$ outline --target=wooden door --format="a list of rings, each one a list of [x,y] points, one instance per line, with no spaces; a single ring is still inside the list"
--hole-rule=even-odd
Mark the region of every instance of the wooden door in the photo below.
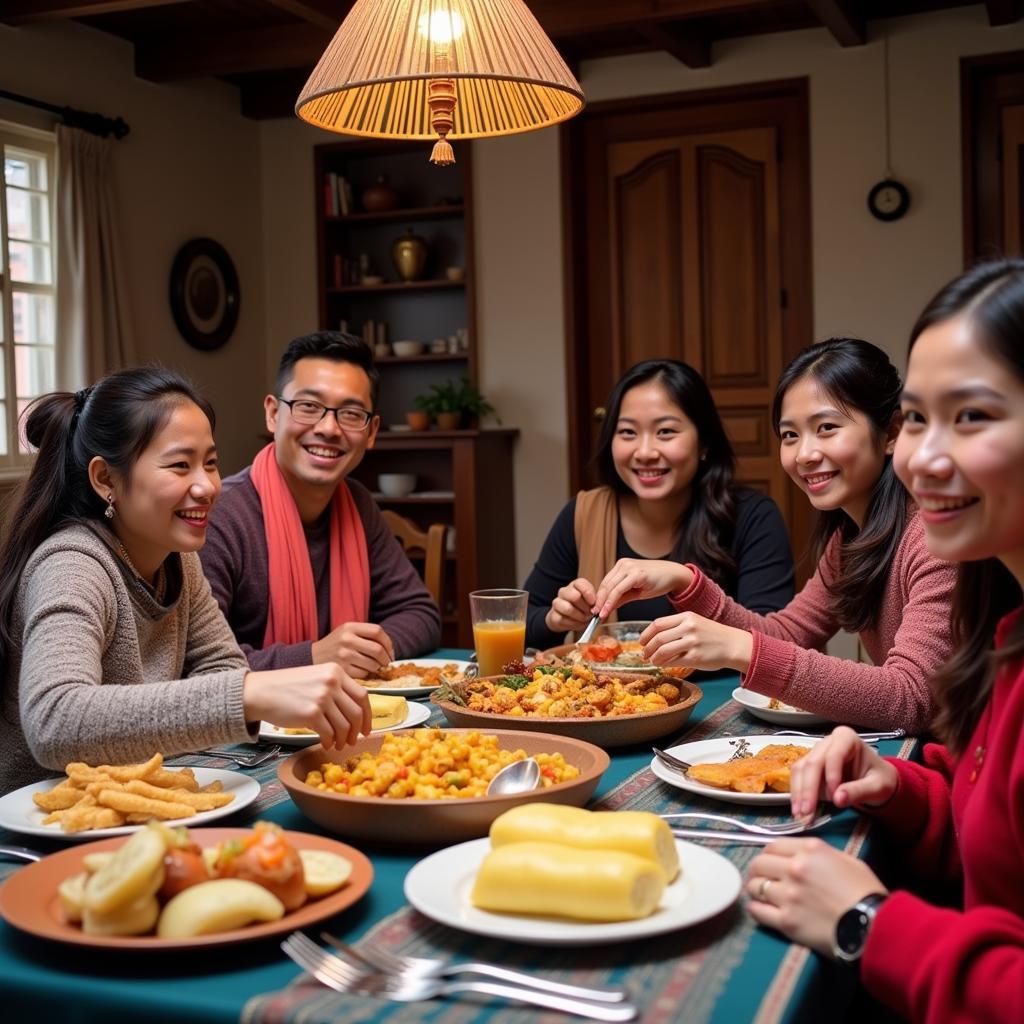
[[[1003,253],[1008,256],[1021,256],[1024,237],[1024,139],[1024,105],[1016,104],[1003,107],[1001,112],[1002,200]]]
[[[787,519],[796,555],[806,550],[812,512],[781,469],[770,419],[771,400],[780,371],[792,355],[811,341],[808,194],[799,184],[807,170],[797,115],[780,116],[779,104],[758,89],[755,96],[714,93],[705,100],[687,94],[682,107],[623,113],[620,107],[582,127],[575,141],[581,160],[567,159],[583,171],[582,195],[569,195],[575,272],[569,279],[576,299],[569,326],[572,477],[574,487],[593,484],[585,466],[594,446],[605,401],[617,377],[632,364],[651,357],[679,358],[697,368],[708,382],[736,451],[739,481],[772,496]],[[797,294],[797,303],[787,302],[787,292]]]

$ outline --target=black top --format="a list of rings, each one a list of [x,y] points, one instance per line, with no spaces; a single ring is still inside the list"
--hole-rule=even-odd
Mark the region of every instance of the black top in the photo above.
[[[735,579],[725,581],[723,590],[745,608],[763,614],[783,608],[794,597],[794,568],[787,532],[779,509],[769,497],[749,489],[736,488],[736,526],[729,549],[738,566]],[[578,577],[579,564],[574,527],[576,497],[564,507],[547,536],[537,561],[525,584],[530,595],[527,617],[527,645],[543,649],[564,643],[564,636],[547,630],[544,620],[559,589]],[[675,613],[666,596],[627,603],[618,609],[619,620],[650,620]],[[616,558],[643,558],[628,546],[620,521],[617,527]],[[682,563],[695,561],[685,550],[676,556],[664,555]],[[601,580],[591,580],[596,588]]]

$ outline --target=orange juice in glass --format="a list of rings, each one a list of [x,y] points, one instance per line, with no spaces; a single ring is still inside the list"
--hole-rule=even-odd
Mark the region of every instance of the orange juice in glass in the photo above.
[[[474,638],[480,676],[500,675],[506,662],[523,658],[525,647],[525,630],[528,595],[526,591],[511,589],[492,589],[473,592],[469,595]]]

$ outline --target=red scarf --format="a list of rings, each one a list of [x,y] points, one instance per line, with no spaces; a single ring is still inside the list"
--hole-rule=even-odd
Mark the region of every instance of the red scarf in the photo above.
[[[314,578],[304,531],[295,501],[276,461],[275,445],[271,442],[258,454],[251,465],[251,480],[261,501],[268,556],[268,607],[264,647],[277,643],[291,644],[320,639]],[[331,628],[350,621],[368,621],[370,592],[368,557],[364,528],[347,484],[342,480],[336,489],[331,504],[329,555]]]

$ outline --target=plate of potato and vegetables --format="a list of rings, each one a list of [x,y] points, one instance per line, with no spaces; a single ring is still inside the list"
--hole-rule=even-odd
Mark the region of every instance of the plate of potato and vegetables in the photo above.
[[[0,826],[22,834],[71,841],[82,841],[134,833],[152,818],[189,826],[217,820],[249,805],[260,793],[258,781],[235,771],[206,768],[167,769],[159,752],[142,764],[92,766],[78,762],[67,764],[65,777],[31,784],[0,797]]]
[[[287,933],[331,917],[356,902],[369,889],[374,869],[363,853],[334,840],[298,832],[286,832],[270,822],[259,822],[251,829],[184,829],[153,822],[126,838],[118,837],[63,850],[17,871],[0,890],[0,914],[15,928],[43,938],[79,945],[134,950],[174,950],[242,942]]]
[[[404,696],[379,694],[370,692],[369,697],[372,715],[372,732],[383,732],[388,730],[410,728],[420,725],[428,720],[431,712],[429,707],[421,703],[409,702]],[[319,737],[313,730],[278,726],[265,721],[260,724],[259,740],[279,743],[286,746],[301,747],[319,743]]]
[[[739,896],[742,881],[736,867],[714,851],[674,838],[667,823],[652,813],[627,811],[600,812],[539,802],[512,808],[494,820],[488,837],[440,851],[417,863],[406,877],[405,894],[410,903],[425,916],[468,932],[532,944],[581,946],[624,941],[673,931],[706,920],[731,906]]]

